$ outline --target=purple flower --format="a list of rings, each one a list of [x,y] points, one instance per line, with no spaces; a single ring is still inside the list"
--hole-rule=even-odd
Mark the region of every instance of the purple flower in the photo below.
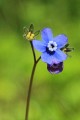
[[[42,30],[41,33],[42,37],[42,41],[35,40],[31,41],[33,42],[34,49],[35,47],[38,51],[42,52],[41,58],[43,62],[46,62],[47,64],[51,64],[55,61],[57,61],[59,63],[65,60],[66,60],[67,56],[61,49],[62,48],[66,45],[68,41],[67,37],[63,34],[59,35],[55,37],[54,38],[52,32],[50,28],[46,28]]]
[[[62,72],[63,68],[63,62],[59,62],[61,63],[54,63],[50,65],[51,64],[47,64],[47,68],[49,72],[53,74],[54,72],[54,74],[58,74],[58,73]]]

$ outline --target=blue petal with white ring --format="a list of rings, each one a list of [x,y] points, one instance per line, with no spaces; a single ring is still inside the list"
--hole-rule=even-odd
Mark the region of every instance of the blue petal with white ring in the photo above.
[[[61,48],[62,48],[67,44],[68,40],[68,38],[63,34],[57,35],[59,36],[53,37],[53,36],[52,32],[50,28],[46,28],[41,31],[42,41],[34,40],[32,41],[34,48],[41,52],[42,53],[41,56],[42,61],[47,63],[48,64],[53,64],[51,63],[55,61],[58,62],[62,62],[67,59],[67,55],[62,51],[61,52]]]

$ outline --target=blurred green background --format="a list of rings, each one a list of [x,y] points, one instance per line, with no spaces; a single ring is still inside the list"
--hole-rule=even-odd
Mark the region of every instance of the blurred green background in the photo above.
[[[65,33],[68,37],[70,45],[75,48],[74,52],[73,52],[69,54],[73,57],[69,57],[64,63],[64,70],[61,74],[55,75],[50,74],[47,70],[46,68],[46,64],[41,61],[39,63],[36,70],[33,86],[32,91],[30,107],[29,120],[80,120],[80,63],[80,27],[80,0],[0,0],[0,120],[24,120],[25,113],[26,99],[30,76],[33,63],[33,57],[29,42],[23,39],[23,27],[25,26],[29,26],[32,22],[35,26],[35,30],[40,30],[44,28],[45,27],[50,27],[52,30],[55,36],[62,33]],[[41,39],[40,34],[37,38],[37,39]],[[36,52],[37,55],[40,55],[40,52]]]

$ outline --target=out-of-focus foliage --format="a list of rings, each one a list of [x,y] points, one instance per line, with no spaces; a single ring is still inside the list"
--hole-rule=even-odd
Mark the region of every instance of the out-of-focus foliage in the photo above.
[[[45,27],[49,27],[52,28],[54,35],[55,36],[61,33],[65,33],[68,36],[70,45],[75,48],[74,52],[71,53],[69,58],[64,62],[64,71],[60,74],[56,75],[52,75],[48,72],[46,68],[46,64],[41,61],[39,63],[36,70],[33,86],[32,91],[31,101],[30,108],[29,120],[80,120],[80,64],[80,32],[79,34],[80,28],[80,0],[0,0],[0,120],[24,120],[25,113],[26,99],[29,82],[30,75],[33,63],[33,58],[29,42],[23,39],[23,28],[24,26],[28,26],[32,23],[34,24],[35,28],[35,30],[40,30]],[[37,39],[41,39],[40,34],[37,38]],[[37,56],[41,54],[37,52]]]

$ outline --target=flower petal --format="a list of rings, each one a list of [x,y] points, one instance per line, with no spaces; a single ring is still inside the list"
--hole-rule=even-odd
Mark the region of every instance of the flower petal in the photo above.
[[[52,32],[50,28],[45,28],[41,31],[42,39],[42,40],[48,43],[49,41],[53,40],[53,36]]]
[[[60,48],[64,47],[67,43],[68,42],[68,38],[63,34],[59,35],[53,38],[53,41],[57,43],[58,48]]]
[[[50,73],[52,74],[54,74],[52,73],[57,74],[63,71],[63,62],[57,63],[54,62],[52,65],[48,64],[47,63],[47,68]]]
[[[48,63],[48,64],[52,64],[54,60],[56,63],[58,61],[53,55],[49,55],[47,52],[43,52],[41,56],[42,61]]]
[[[42,52],[46,51],[46,47],[44,43],[40,41],[36,40],[33,40],[32,42],[35,49],[36,49],[41,52]]]
[[[67,59],[67,55],[62,51],[58,49],[58,50],[55,51],[54,55],[56,59],[58,59],[59,62],[61,62]]]

